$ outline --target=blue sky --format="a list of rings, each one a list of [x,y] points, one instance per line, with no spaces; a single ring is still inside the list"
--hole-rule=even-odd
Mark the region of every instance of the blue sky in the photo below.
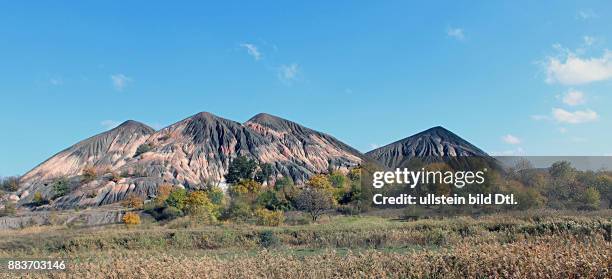
[[[127,119],[135,119],[159,129],[201,111],[207,111],[237,121],[244,121],[259,112],[268,112],[330,134],[363,151],[392,142],[433,126],[443,125],[491,154],[544,155],[612,155],[611,135],[612,77],[612,10],[608,1],[535,1],[477,2],[437,1],[423,5],[406,1],[256,1],[226,1],[222,3],[183,2],[174,5],[136,1],[26,3],[4,1],[0,6],[0,128],[0,175],[22,174],[55,153],[85,138],[101,132]]]

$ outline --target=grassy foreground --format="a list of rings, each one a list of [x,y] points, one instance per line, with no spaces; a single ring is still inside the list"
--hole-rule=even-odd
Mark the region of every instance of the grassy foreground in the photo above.
[[[567,212],[557,213],[546,212],[485,216],[477,218],[461,217],[412,221],[408,222],[378,217],[333,217],[316,224],[274,227],[231,224],[207,225],[194,225],[186,220],[166,225],[147,224],[132,228],[118,225],[98,228],[33,227],[17,231],[0,231],[0,258],[68,258],[70,272],[25,273],[0,273],[1,277],[12,278],[22,276],[30,278],[246,278],[331,278],[358,277],[432,278],[485,277],[524,278],[612,278],[612,244],[610,237],[612,214],[609,210],[588,214]]]

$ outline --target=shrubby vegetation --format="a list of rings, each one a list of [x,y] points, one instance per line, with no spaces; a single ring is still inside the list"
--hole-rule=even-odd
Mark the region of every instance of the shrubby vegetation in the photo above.
[[[241,156],[231,161],[226,179],[233,182],[228,185],[227,195],[218,187],[204,186],[192,190],[166,185],[161,186],[156,198],[144,208],[159,220],[169,220],[184,216],[190,216],[208,223],[227,220],[271,226],[276,226],[282,224],[287,211],[302,211],[310,216],[311,221],[316,221],[324,214],[334,209],[343,215],[357,215],[370,210],[371,193],[361,189],[361,169],[357,168],[344,172],[333,170],[327,174],[318,174],[313,176],[301,186],[297,186],[289,177],[276,176],[270,164],[259,164],[254,160]],[[548,169],[535,169],[522,161],[523,165],[505,172],[492,171],[486,174],[485,183],[481,185],[473,184],[460,189],[450,185],[434,184],[420,185],[414,191],[418,194],[434,193],[440,195],[466,195],[472,193],[512,193],[518,201],[518,205],[496,206],[425,206],[406,216],[417,219],[426,214],[457,215],[491,213],[512,210],[522,210],[544,208],[582,210],[595,210],[611,204],[612,174],[605,172],[588,172],[578,171],[566,162],[557,162]],[[425,167],[431,170],[450,170],[449,166],[443,163],[433,163]],[[385,190],[387,195],[398,193],[406,193],[406,188],[390,187]]]
[[[9,202],[4,204],[4,209],[0,210],[0,217],[11,216],[15,215],[16,211],[16,207],[15,203],[11,202]]]
[[[52,187],[54,194],[53,200],[54,199],[64,196],[69,193],[70,187],[69,183],[67,179],[63,177],[61,177],[57,179],[52,183]]]
[[[259,170],[255,173],[254,180],[258,182],[263,184],[265,182],[266,184],[270,184],[270,178],[274,175],[274,171],[272,165],[268,163],[264,163],[264,164],[259,165]]]
[[[150,151],[150,150],[154,147],[149,144],[145,143],[146,144],[142,144],[139,146],[138,147],[135,153],[134,157],[140,156],[142,154]]]
[[[352,215],[361,211],[359,176],[359,170],[353,170],[348,175],[335,171],[328,175],[324,174],[316,175],[306,182],[306,187],[296,186],[290,177],[276,177],[271,164],[259,164],[255,161],[244,156],[240,156],[231,161],[226,179],[230,182],[226,193],[218,187],[208,184],[188,189],[167,184],[161,185],[154,199],[144,204],[144,210],[160,221],[167,221],[182,217],[188,217],[192,220],[205,223],[213,223],[219,220],[223,221],[230,220],[234,222],[245,222],[267,226],[278,226],[284,223],[286,211],[302,210],[310,214],[312,220],[316,220],[325,212],[339,205],[348,209]],[[124,205],[131,208],[139,208],[133,205],[132,199],[127,199]]]
[[[140,215],[139,217],[138,213],[132,212],[126,212],[122,218],[122,220],[127,226],[139,225],[141,222]]]
[[[283,224],[284,219],[284,215],[282,211],[272,211],[264,208],[260,208],[255,211],[255,215],[257,219],[257,224],[263,226],[278,226],[282,224]]]
[[[19,182],[20,178],[17,176],[9,176],[11,177],[0,178],[0,190],[8,192],[13,192],[18,190],[20,184]]]
[[[497,206],[493,205],[463,206],[424,206],[425,209],[447,215],[458,214],[474,214],[491,213],[512,210],[521,210],[543,208],[549,208],[561,210],[595,210],[603,208],[612,208],[612,172],[606,171],[581,171],[576,169],[568,162],[564,161],[556,162],[546,169],[536,169],[526,161],[518,163],[515,167],[504,171],[490,169],[485,175],[485,184],[472,184],[460,189],[448,184],[431,184],[419,185],[413,190],[408,190],[403,186],[389,186],[380,191],[386,195],[396,195],[402,193],[407,193],[419,196],[425,195],[430,193],[449,196],[455,194],[463,196],[470,194],[514,194],[517,205]],[[451,170],[451,167],[443,163],[434,163],[424,166],[428,170]]]
[[[362,172],[359,167],[344,173],[332,168],[329,172],[312,176],[309,180],[296,183],[290,178],[277,176],[272,165],[260,164],[253,160],[239,157],[231,161],[227,192],[209,184],[185,188],[179,185],[164,184],[158,187],[154,197],[146,201],[140,196],[130,195],[123,204],[130,209],[121,220],[132,229],[127,230],[118,224],[107,228],[71,230],[61,226],[52,227],[46,233],[40,228],[0,235],[0,256],[65,256],[84,260],[74,261],[74,276],[126,277],[133,276],[161,278],[191,276],[195,274],[224,278],[247,277],[361,277],[365,274],[381,277],[416,278],[480,278],[497,277],[520,278],[529,277],[610,278],[611,236],[610,210],[589,211],[609,207],[612,188],[612,173],[603,171],[592,172],[578,171],[566,162],[558,162],[548,169],[534,169],[528,166],[518,167],[505,173],[487,172],[486,184],[458,189],[444,185],[420,185],[417,191],[441,194],[496,193],[513,193],[519,201],[518,206],[473,208],[439,207],[408,207],[400,214],[403,220],[368,215],[371,193],[361,187]],[[59,178],[50,185],[55,199],[70,192],[70,183],[64,178]],[[153,226],[139,215],[140,209],[157,220],[162,226]],[[14,205],[8,204],[0,215],[14,214]],[[448,165],[437,163],[427,167],[448,170]],[[34,202],[46,200],[40,192],[34,192]],[[562,209],[567,211],[547,211],[546,208]],[[447,217],[447,214],[473,216]],[[384,189],[391,194],[397,189]]]
[[[317,221],[317,220],[326,210],[331,209],[334,202],[331,193],[323,189],[314,188],[312,189],[307,189],[302,191],[296,200],[297,208],[306,212],[310,215],[313,221]]]
[[[35,192],[32,200],[32,204],[35,206],[39,206],[44,205],[49,203],[49,200],[43,196],[44,195],[40,192],[39,191]]]
[[[156,219],[160,221],[169,221],[180,217],[187,216],[200,223],[211,223],[216,221],[221,214],[221,211],[226,202],[225,197],[222,190],[217,187],[213,187],[203,190],[188,191],[181,187],[175,187],[169,184],[165,184],[158,187],[158,192],[155,198],[144,205],[144,210]]]
[[[117,183],[119,182],[122,177],[119,173],[111,170],[107,170],[107,172],[105,173],[109,174],[109,181],[111,181]]]
[[[527,163],[522,164],[527,166],[510,172],[507,178],[508,183],[515,183],[514,191],[519,192],[522,196],[518,203],[530,204],[532,208],[547,207],[557,209],[592,210],[599,209],[603,204],[607,204],[607,208],[612,208],[612,173],[605,171],[580,171],[573,168],[569,162],[565,161],[555,162],[547,171],[536,170]]]
[[[122,201],[123,206],[127,207],[128,208],[138,209],[142,209],[142,208],[144,204],[144,199],[141,197],[135,194],[130,194],[126,199]]]
[[[214,223],[221,221],[243,222],[268,226],[276,226],[296,221],[287,217],[287,212],[301,211],[309,215],[311,221],[318,221],[323,214],[336,212],[345,215],[359,215],[371,209],[372,188],[361,189],[362,172],[360,167],[344,171],[330,168],[329,173],[316,174],[298,185],[289,177],[278,175],[272,164],[261,164],[243,155],[231,160],[226,178],[229,183],[226,192],[211,183],[204,183],[196,187],[188,188],[166,184],[159,186],[154,198],[146,201],[142,196],[131,195],[121,203],[126,207],[145,211],[159,221],[165,222],[182,217],[202,223]],[[568,162],[555,162],[549,169],[535,169],[527,162],[521,162],[508,171],[491,171],[486,173],[485,183],[481,185],[473,184],[459,189],[450,185],[440,184],[420,185],[412,191],[417,194],[464,195],[472,193],[512,193],[518,201],[518,205],[496,206],[425,206],[405,216],[416,219],[423,215],[464,215],[544,208],[566,210],[594,210],[612,207],[612,171],[578,171]],[[33,193],[32,206],[41,206],[66,195],[80,184],[60,177],[50,184],[51,190],[47,197],[40,192]],[[19,178],[11,177],[0,180],[2,189],[6,191],[19,187]],[[92,166],[83,169],[81,183],[86,183],[97,178],[98,174]],[[406,188],[389,186],[382,189],[387,196],[407,192]],[[444,163],[433,163],[425,166],[428,170],[451,170],[450,166]],[[103,175],[111,181],[119,180],[120,176],[108,169]],[[95,197],[93,192],[87,195]]]
[[[354,169],[346,174],[335,170],[328,174],[319,174],[312,177],[301,186],[296,186],[290,177],[276,177],[271,164],[259,164],[255,161],[242,156],[233,160],[230,164],[228,174],[226,178],[230,184],[228,188],[228,192],[230,199],[229,203],[221,215],[221,219],[245,222],[252,220],[256,223],[277,225],[284,211],[302,210],[310,214],[312,220],[316,220],[325,212],[337,206],[342,206],[352,213],[361,212],[363,207],[361,191],[359,169]],[[276,219],[273,223],[270,219]]]
[[[207,192],[203,191],[193,191],[188,194],[185,199],[185,207],[184,212],[189,215],[194,217],[200,221],[202,221],[206,223],[210,223],[216,221],[219,214],[219,206],[213,203],[210,199]]]
[[[96,179],[98,175],[98,172],[95,167],[91,166],[87,166],[83,169],[82,174],[82,183],[86,184]]]
[[[61,227],[33,228],[0,234],[0,257],[47,258],[61,257],[71,259],[71,273],[53,272],[53,278],[78,278],[135,277],[158,278],[190,277],[197,274],[212,278],[249,278],[253,277],[286,278],[350,278],[367,276],[389,278],[530,278],[535,276],[543,278],[610,278],[611,274],[612,241],[610,235],[610,211],[591,212],[527,211],[521,213],[492,215],[477,217],[457,217],[421,220],[406,222],[371,216],[359,217],[333,216],[330,222],[279,228],[220,224],[216,226],[196,226],[186,230],[181,227],[140,227],[136,229],[123,229],[119,226],[73,230]],[[51,273],[33,273],[36,278],[42,278]]]
[[[253,179],[258,165],[256,161],[245,156],[238,156],[230,162],[230,164],[228,168],[228,172],[225,176],[226,182],[232,184],[239,182],[246,179]]]

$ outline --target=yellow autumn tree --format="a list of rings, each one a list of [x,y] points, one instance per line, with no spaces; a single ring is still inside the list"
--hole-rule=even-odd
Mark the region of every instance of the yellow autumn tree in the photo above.
[[[173,185],[165,183],[159,186],[155,200],[156,205],[161,206],[163,205],[170,195],[173,189]]]
[[[313,176],[308,180],[306,184],[311,188],[325,191],[331,194],[335,193],[334,192],[334,189],[330,180],[328,176],[322,174],[318,174]]]
[[[262,208],[255,210],[255,216],[257,219],[257,224],[263,226],[277,226],[281,225],[284,221],[284,213],[281,211],[274,211],[263,208]]]
[[[131,212],[127,212],[122,218],[123,223],[129,226],[137,225],[141,223],[140,217],[137,213]]]
[[[185,200],[185,211],[190,215],[198,219],[208,222],[212,222],[216,220],[218,213],[217,206],[211,202],[206,192],[202,191],[195,191],[188,194]]]
[[[232,194],[232,196],[242,196],[255,197],[260,193],[262,186],[261,184],[255,181],[250,179],[245,179],[247,180],[242,180],[230,188],[230,194]]]

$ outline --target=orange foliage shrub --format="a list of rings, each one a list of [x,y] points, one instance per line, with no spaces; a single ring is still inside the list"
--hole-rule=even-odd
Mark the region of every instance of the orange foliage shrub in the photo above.
[[[156,204],[159,205],[163,205],[164,203],[168,198],[173,189],[173,187],[171,184],[167,184],[167,183],[159,186],[156,198],[155,199]]]
[[[96,169],[92,166],[87,166],[82,170],[83,179],[82,179],[84,183],[87,183],[92,181],[96,179],[97,177],[97,173]]]
[[[122,219],[123,223],[127,225],[137,225],[141,223],[140,217],[137,213],[131,212],[129,212],[125,214]]]
[[[130,194],[127,199],[126,199],[122,202],[123,206],[130,208],[134,208],[139,209],[143,208],[144,202],[143,198],[139,196],[134,194]]]

